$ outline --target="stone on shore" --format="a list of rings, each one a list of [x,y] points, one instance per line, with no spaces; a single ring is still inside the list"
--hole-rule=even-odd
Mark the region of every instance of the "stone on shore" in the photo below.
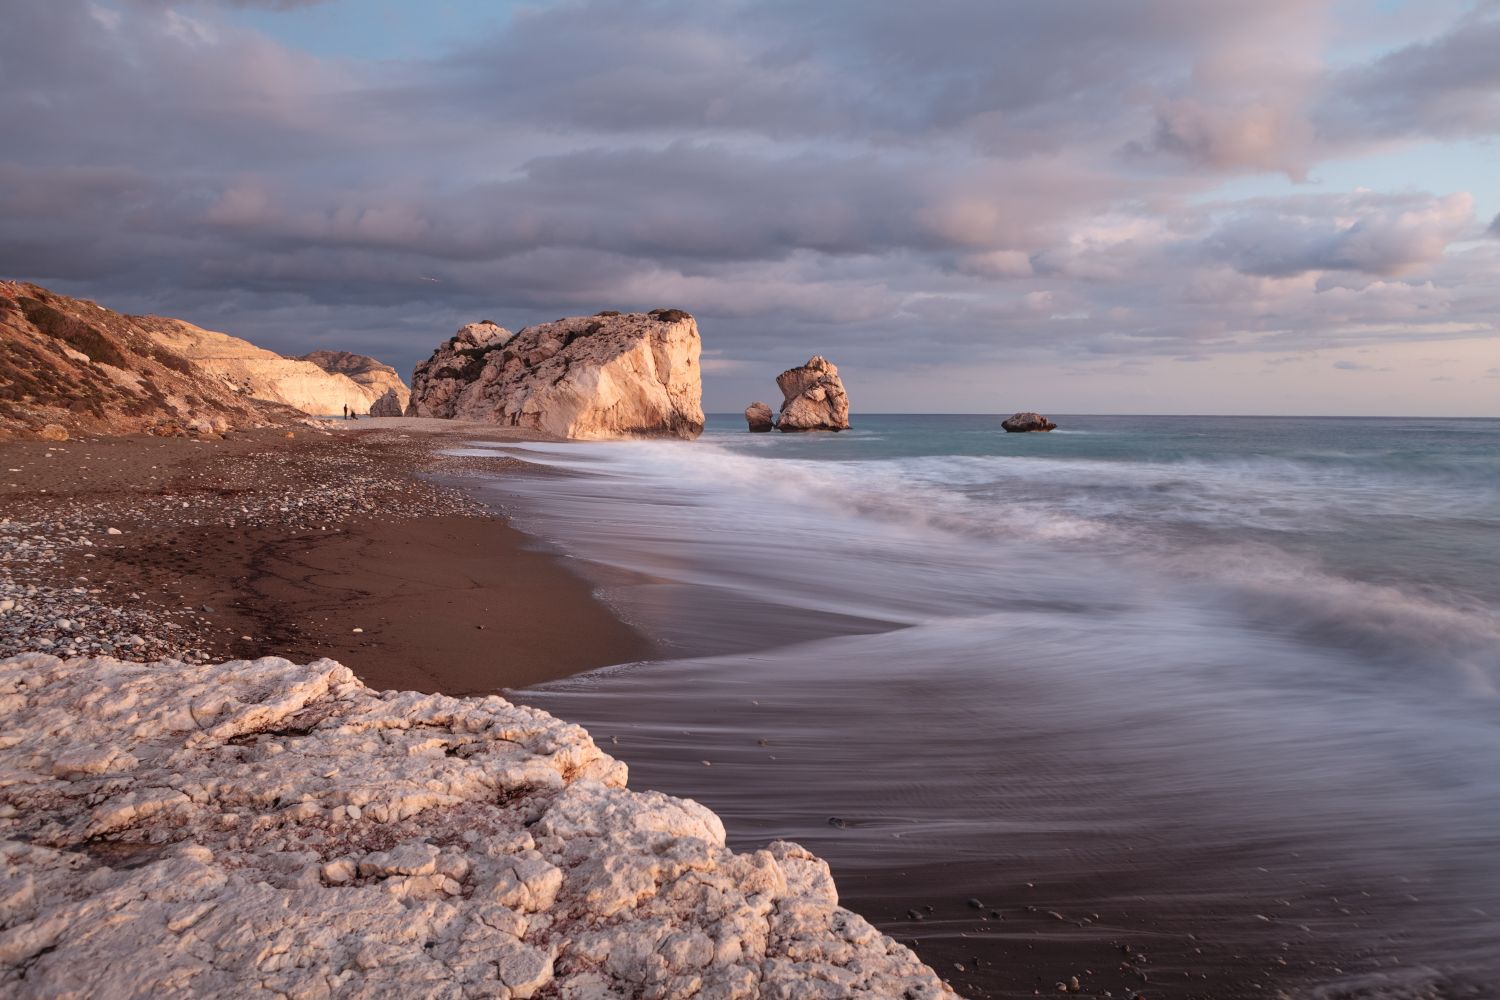
[[[698,437],[703,427],[699,357],[701,345],[694,317],[680,310],[657,310],[650,313],[623,314],[612,312],[564,319],[524,329],[512,337],[499,326],[484,334],[467,327],[441,346],[414,374],[408,415],[465,419],[523,428],[563,438],[600,439],[631,437]]]
[[[388,390],[371,405],[369,415],[373,417],[399,417],[403,415],[404,409],[401,395],[393,388]]]
[[[1002,422],[1002,428],[1007,432],[1013,433],[1034,432],[1046,432],[1054,429],[1058,426],[1037,412],[1017,412]]]
[[[784,398],[777,427],[784,432],[827,430],[834,431],[849,429],[849,401],[836,367],[821,356],[814,356],[805,365],[785,371],[776,379]]]
[[[744,410],[750,432],[770,432],[774,427],[773,412],[767,403],[756,401]]]
[[[727,849],[720,819],[698,803],[625,789],[626,767],[601,752],[582,729],[504,700],[372,691],[331,659],[300,666],[278,657],[200,666],[173,661],[139,664],[105,658],[65,661],[33,652],[0,663],[0,993],[18,1000],[55,996],[434,997],[954,997],[933,972],[858,916],[840,908],[826,864],[788,842],[740,855]]]

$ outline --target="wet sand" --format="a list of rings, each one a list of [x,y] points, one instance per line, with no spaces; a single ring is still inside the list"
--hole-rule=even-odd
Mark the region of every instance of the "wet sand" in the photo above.
[[[643,657],[650,647],[592,594],[594,588],[561,560],[452,485],[476,460],[454,461],[437,454],[443,446],[468,438],[468,432],[421,433],[417,428],[365,423],[330,434],[311,429],[255,431],[211,441],[141,437],[0,444],[0,484],[6,519],[60,539],[50,564],[13,561],[6,568],[16,582],[60,590],[87,582],[91,606],[126,609],[166,623],[152,651],[197,660],[278,655],[298,660],[326,656],[346,664],[372,686],[461,694],[493,692]],[[24,632],[6,636],[0,656],[35,647]],[[83,615],[79,632],[87,638],[91,616]],[[512,460],[486,459],[489,469]]]

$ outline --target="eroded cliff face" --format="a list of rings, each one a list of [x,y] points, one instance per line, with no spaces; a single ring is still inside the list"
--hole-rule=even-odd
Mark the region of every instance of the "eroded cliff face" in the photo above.
[[[284,421],[298,417],[283,407],[249,398],[203,370],[156,335],[162,320],[118,314],[89,301],[60,296],[36,284],[0,281],[0,435],[64,437],[71,433],[184,433],[186,429],[204,433]]]
[[[203,372],[217,377],[224,385],[249,397],[283,404],[311,415],[340,415],[344,406],[357,413],[366,413],[374,399],[366,389],[343,373],[330,373],[310,361],[287,358],[231,335],[203,329],[180,320],[158,317],[142,317],[138,320],[160,345],[189,360]]]
[[[776,378],[784,398],[776,427],[785,432],[826,430],[837,431],[849,429],[849,400],[836,366],[821,356],[814,356],[805,365],[785,371]]]
[[[663,436],[694,438],[702,432],[704,419],[701,403],[700,338],[694,317],[678,310],[658,310],[651,313],[624,314],[609,312],[528,327],[512,337],[500,326],[481,332],[469,326],[444,344],[414,374],[410,415],[467,419],[527,428],[563,438],[586,439]]]
[[[371,357],[346,351],[317,350],[293,359],[313,363],[325,372],[344,375],[361,387],[364,391],[368,401],[365,407],[357,411],[373,410],[373,404],[393,391],[400,410],[404,410],[409,401],[410,391],[396,369]]]
[[[466,324],[451,338],[440,345],[429,359],[418,364],[414,372],[406,416],[455,418],[459,395],[472,384],[482,370],[489,351],[501,347],[515,336],[513,332],[488,321]]]
[[[827,865],[792,843],[740,855],[727,849],[720,819],[697,803],[625,788],[626,768],[600,751],[581,728],[503,700],[371,691],[333,660],[301,665],[274,658],[202,666],[22,655],[0,665],[0,952],[0,992],[20,1000],[47,997],[488,997],[947,998],[955,996],[909,951],[840,906]]]

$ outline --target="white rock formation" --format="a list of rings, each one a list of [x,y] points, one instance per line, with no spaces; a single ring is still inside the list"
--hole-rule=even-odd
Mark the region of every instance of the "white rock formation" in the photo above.
[[[648,436],[697,437],[703,427],[699,357],[701,345],[695,319],[678,310],[658,310],[648,314],[601,313],[595,316],[568,318],[524,329],[512,338],[497,326],[490,339],[475,342],[469,326],[443,345],[415,372],[408,415],[467,419],[521,427],[564,438],[591,439]]]
[[[839,431],[849,428],[849,401],[836,367],[821,356],[814,356],[805,365],[785,371],[776,378],[784,398],[777,427],[784,432],[823,430]]]
[[[201,666],[26,655],[0,661],[0,991],[7,998],[331,997],[794,998],[955,996],[907,950],[839,906],[827,865],[791,843],[741,855],[726,849],[719,819],[697,803],[625,789],[626,767],[600,752],[582,729],[495,697],[463,699],[367,689],[345,668],[327,659],[303,666],[274,658]]]
[[[406,416],[453,418],[460,395],[482,371],[488,352],[502,347],[515,336],[513,332],[490,321],[482,321],[461,326],[454,336],[440,345],[429,359],[417,365],[413,375],[410,398],[406,411]]]
[[[345,404],[355,413],[366,413],[374,398],[363,387],[344,374],[327,372],[313,362],[287,358],[230,335],[200,328],[179,320],[151,317],[150,334],[161,346],[191,361],[200,371],[216,376],[226,385],[251,398],[285,404],[310,415],[340,414]]]
[[[326,372],[344,375],[361,387],[369,403],[368,407],[373,414],[373,405],[388,393],[394,393],[400,409],[404,410],[409,401],[409,389],[394,368],[371,357],[346,351],[317,350],[293,359],[311,362]]]

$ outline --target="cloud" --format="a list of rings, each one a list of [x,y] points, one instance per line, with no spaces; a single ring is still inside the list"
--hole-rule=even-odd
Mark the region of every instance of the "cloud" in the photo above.
[[[1203,243],[1209,256],[1229,262],[1241,273],[1280,278],[1314,271],[1350,271],[1390,277],[1436,261],[1473,223],[1473,198],[1463,192],[1438,198],[1424,195],[1378,196],[1364,193],[1340,198],[1308,197],[1247,204]]]
[[[1392,340],[1491,335],[1500,296],[1500,243],[1464,243],[1482,228],[1466,194],[1303,189],[1294,197],[1233,197],[1220,188],[1226,174],[1272,172],[1300,178],[1325,157],[1456,125],[1422,117],[1421,104],[1458,94],[1466,127],[1483,128],[1486,67],[1467,58],[1461,31],[1488,32],[1492,18],[1471,15],[1425,42],[1355,66],[1329,67],[1335,0],[1206,5],[1199,0],[1078,0],[1070,5],[828,0],[826,4],[589,0],[517,8],[507,24],[423,60],[322,59],[249,28],[221,2],[52,0],[11,11],[0,44],[0,130],[13,140],[0,153],[0,273],[43,280],[129,310],[176,313],[298,352],[336,335],[407,368],[461,321],[487,315],[512,327],[572,311],[677,306],[697,312],[711,336],[715,378],[806,356],[811,344],[873,372],[946,362],[976,365],[1021,359],[1143,370],[1144,359],[1344,348]]]
[[[1433,39],[1404,46],[1367,64],[1349,68],[1332,78],[1329,95],[1319,114],[1321,127],[1336,137],[1457,136],[1488,136],[1500,132],[1500,61],[1495,55],[1500,49],[1500,8],[1490,1],[1477,4]]]

